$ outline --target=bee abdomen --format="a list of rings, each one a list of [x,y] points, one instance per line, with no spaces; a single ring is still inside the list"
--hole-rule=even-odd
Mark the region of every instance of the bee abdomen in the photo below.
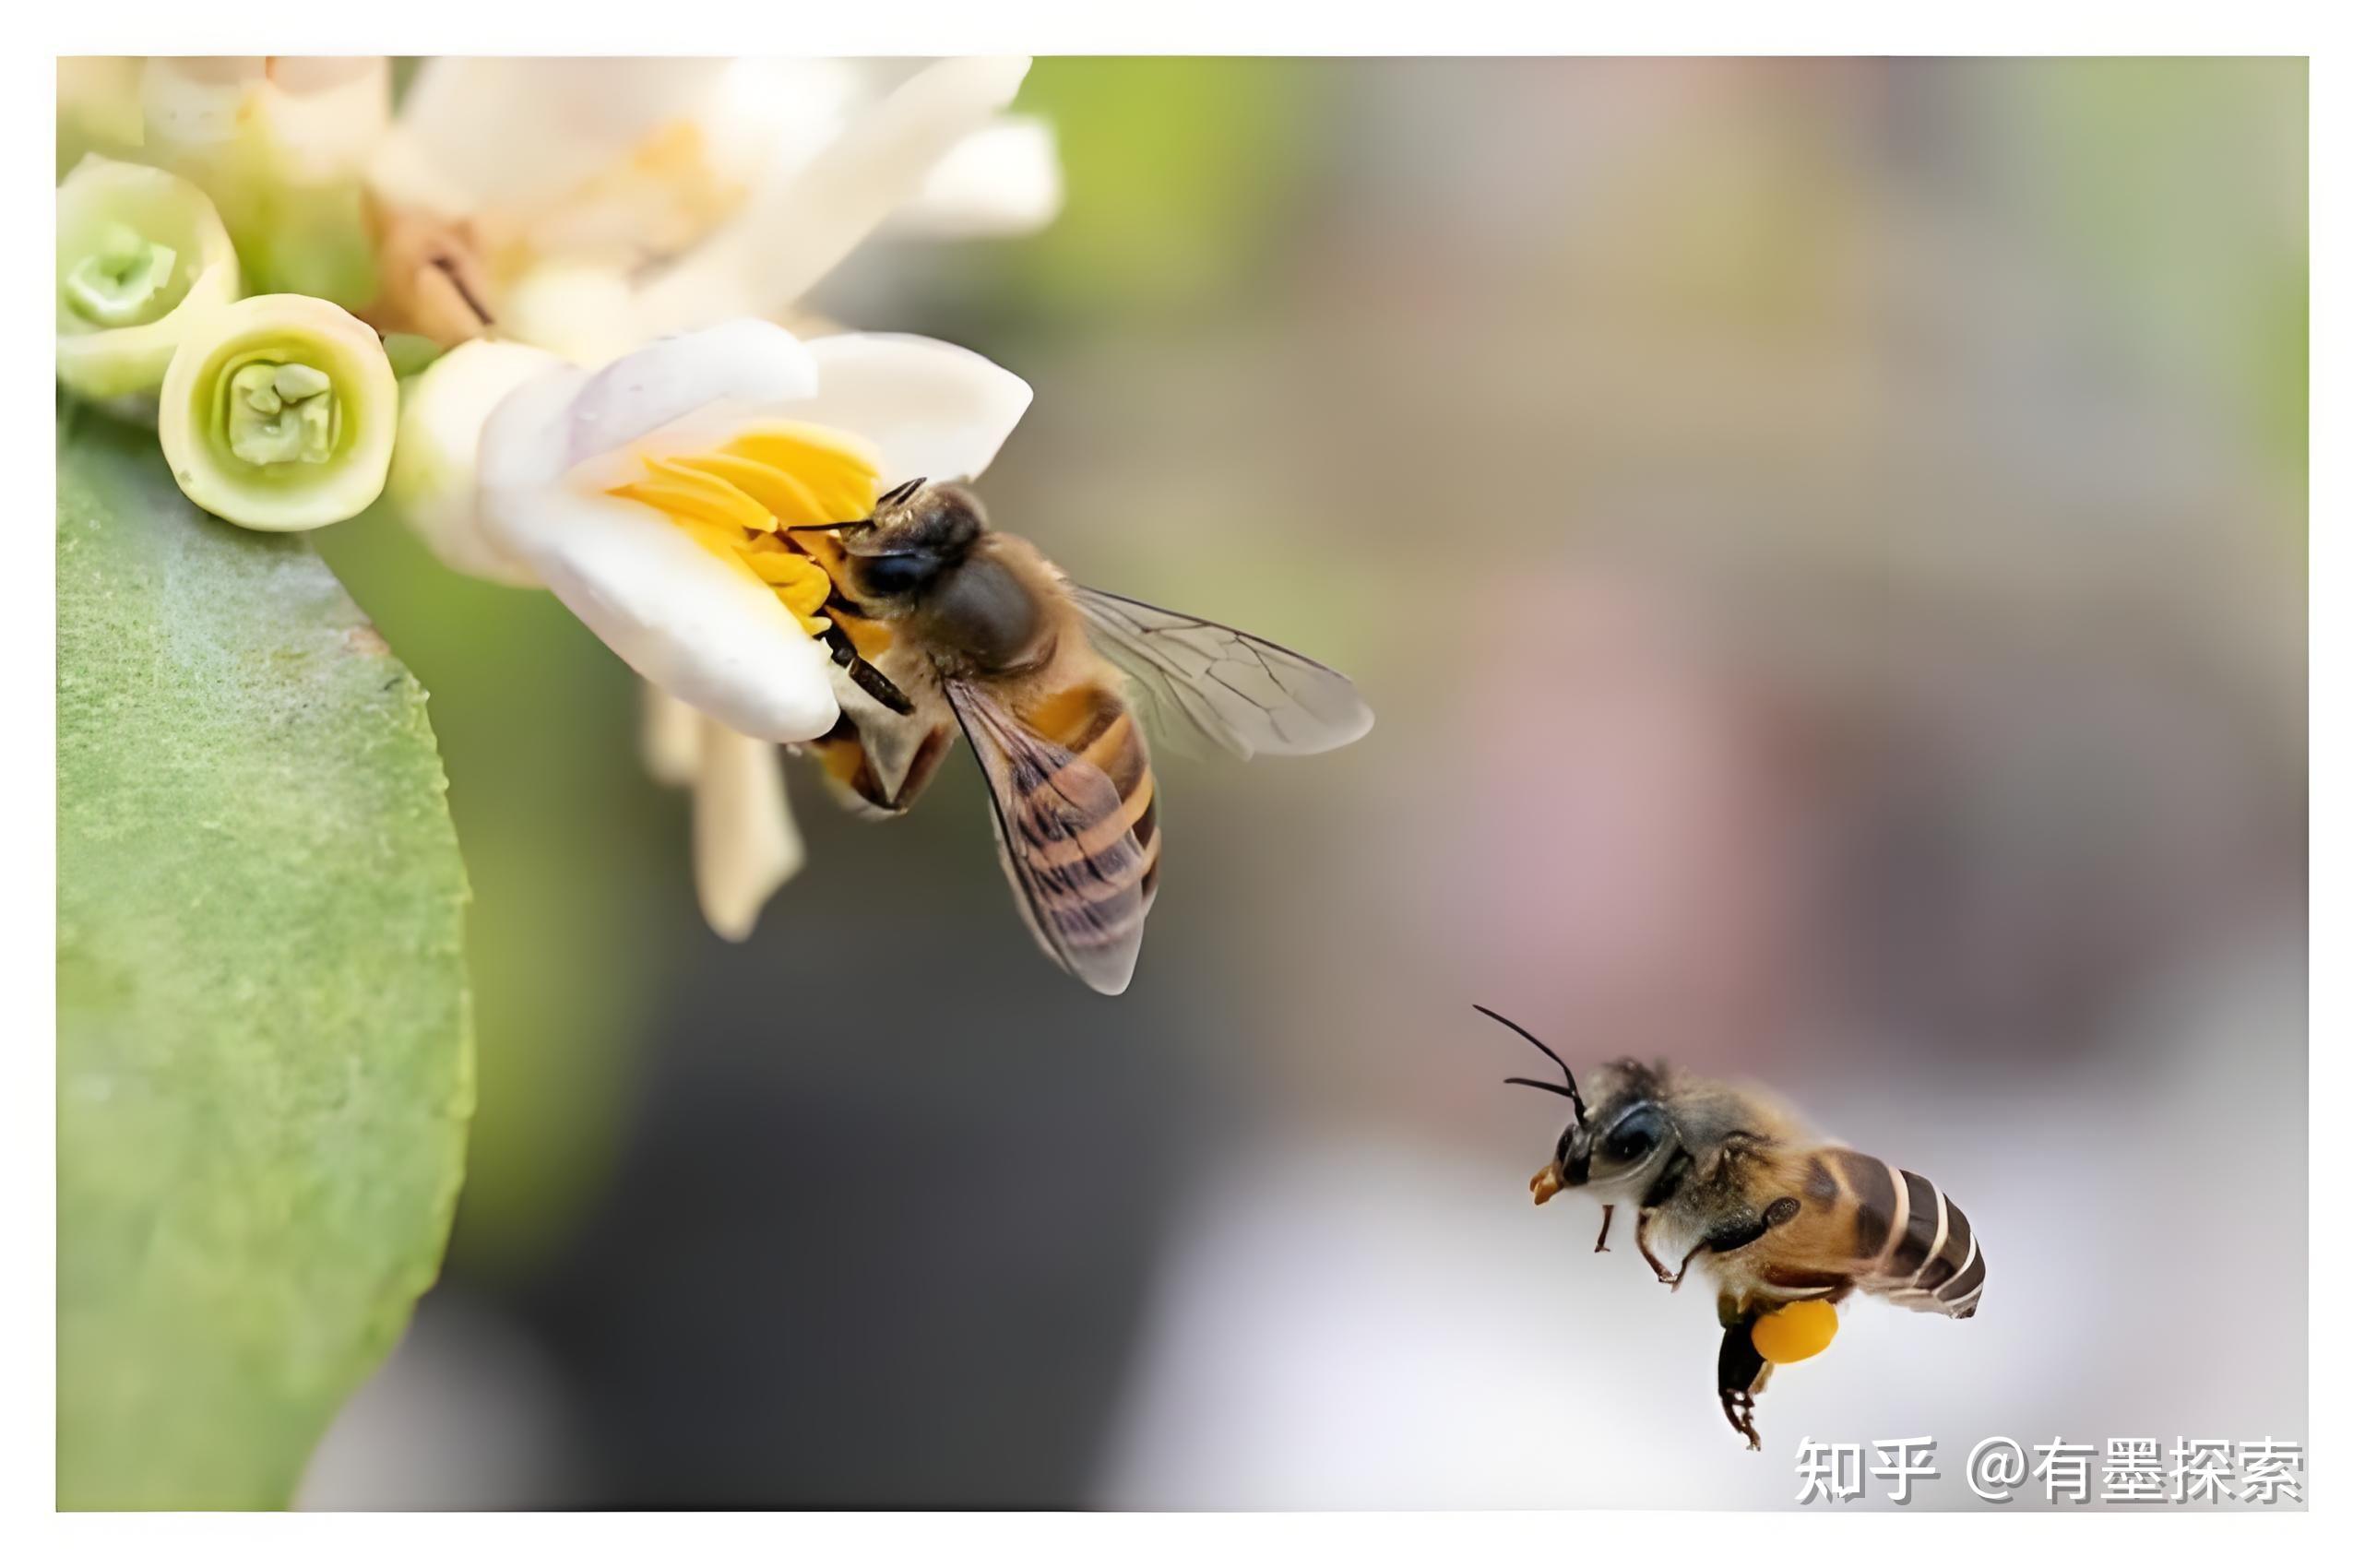
[[[1107,778],[1119,802],[1113,814],[1086,828],[1067,850],[1068,856],[1098,858],[1129,833],[1141,847],[1140,887],[1145,909],[1156,891],[1161,842],[1157,826],[1156,790],[1147,746],[1140,727],[1123,698],[1112,690],[1088,684],[1057,694],[1023,717],[1031,729],[1073,754],[1067,767],[1089,768]],[[1040,785],[1038,792],[1058,791],[1057,777]]]
[[[1926,1178],[1854,1151],[1840,1151],[1833,1157],[1857,1206],[1854,1233],[1860,1288],[1911,1309],[1967,1319],[1975,1312],[1984,1287],[1985,1265],[1975,1234],[1959,1206]]]

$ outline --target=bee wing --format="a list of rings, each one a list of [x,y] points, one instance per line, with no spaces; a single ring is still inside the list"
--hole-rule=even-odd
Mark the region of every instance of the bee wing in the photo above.
[[[1146,859],[1113,782],[1099,769],[1032,730],[990,695],[969,682],[947,681],[944,687],[988,783],[1000,857],[1022,914],[1044,951],[1056,964],[1104,995],[1125,991],[1137,959],[1147,906],[1142,885]]]
[[[1069,588],[1098,644],[1144,687],[1160,708],[1179,711],[1196,730],[1239,757],[1313,754],[1345,745],[1369,731],[1374,716],[1346,676],[1301,655],[1240,630],[1078,585]]]

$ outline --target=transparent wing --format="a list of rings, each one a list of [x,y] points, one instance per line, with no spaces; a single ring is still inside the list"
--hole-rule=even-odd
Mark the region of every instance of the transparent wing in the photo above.
[[[1373,714],[1348,678],[1324,665],[1252,634],[1096,589],[1071,585],[1072,595],[1101,647],[1145,687],[1158,707],[1178,712],[1195,729],[1238,756],[1312,754],[1334,749],[1361,737],[1373,725]]]
[[[988,782],[1001,861],[1023,917],[1049,957],[1097,992],[1111,996],[1126,990],[1137,959],[1147,906],[1141,884],[1146,861],[1113,783],[1099,769],[1028,728],[992,696],[969,683],[950,681],[944,687]]]

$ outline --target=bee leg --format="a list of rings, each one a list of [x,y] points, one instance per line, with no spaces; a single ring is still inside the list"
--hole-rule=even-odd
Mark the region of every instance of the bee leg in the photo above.
[[[1674,1276],[1667,1281],[1671,1290],[1678,1289],[1688,1273],[1690,1263],[1703,1252],[1710,1249],[1711,1241],[1704,1241],[1693,1248],[1682,1260]]]
[[[846,670],[857,687],[894,713],[907,718],[916,711],[911,701],[892,680],[860,655],[850,636],[833,622],[823,632],[823,640],[834,661]]]
[[[1762,1385],[1768,1366],[1751,1338],[1754,1315],[1728,1325],[1718,1356],[1717,1373],[1720,1402],[1728,1422],[1747,1440],[1752,1451],[1761,1449],[1760,1438],[1753,1422],[1754,1390]]]
[[[1648,1247],[1646,1234],[1649,1222],[1656,1211],[1643,1208],[1638,1213],[1635,1233],[1636,1245],[1644,1259],[1661,1283],[1668,1283],[1673,1278]]]
[[[1681,1189],[1694,1168],[1690,1153],[1679,1148],[1641,1197],[1638,1206],[1636,1238],[1638,1249],[1660,1283],[1670,1283],[1673,1278],[1650,1251],[1646,1240],[1647,1226],[1658,1207],[1670,1200]]]
[[[1605,1205],[1603,1210],[1603,1218],[1594,1252],[1598,1253],[1608,1252],[1607,1238],[1614,1214],[1614,1206]]]
[[[1775,1199],[1761,1215],[1746,1219],[1723,1223],[1713,1229],[1684,1257],[1675,1276],[1669,1282],[1671,1289],[1681,1284],[1693,1259],[1705,1250],[1721,1253],[1732,1252],[1754,1242],[1772,1229],[1796,1217],[1800,1206],[1796,1198],[1785,1195]]]

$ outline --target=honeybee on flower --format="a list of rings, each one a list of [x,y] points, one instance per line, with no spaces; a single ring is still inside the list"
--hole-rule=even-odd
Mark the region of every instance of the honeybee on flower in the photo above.
[[[486,517],[477,479],[480,435],[509,393],[564,361],[587,367],[688,363],[677,351],[632,358],[654,336],[707,327],[725,317],[792,318],[800,296],[879,228],[943,238],[1027,232],[1057,212],[1062,186],[1048,127],[1005,111],[1029,64],[1024,59],[951,59],[920,68],[882,94],[863,68],[829,61],[435,61],[423,67],[370,170],[387,234],[374,319],[458,343],[409,386],[389,489],[396,509],[447,566],[498,584],[560,588]],[[767,898],[803,861],[777,762],[783,711],[820,714],[803,671],[815,651],[801,629],[793,652],[735,688],[743,697],[769,687],[770,709],[693,700],[662,678],[645,687],[644,761],[659,780],[692,790],[694,858],[701,909],[719,935],[744,939]],[[973,427],[980,377],[864,373],[865,418],[908,430]],[[935,472],[980,472],[1030,396],[1015,376],[985,387],[991,445],[958,446]],[[647,623],[592,622],[645,676],[658,666],[644,640],[676,624],[661,614]],[[941,344],[902,364],[982,365]],[[748,635],[746,620],[728,615],[681,636]],[[700,361],[734,386],[726,356]]]
[[[930,477],[971,480],[984,471],[1032,398],[1025,382],[966,350],[918,338],[851,333],[802,342],[782,327],[751,319],[663,339],[592,373],[554,360],[498,400],[483,427],[467,553],[513,564],[545,585],[668,699],[697,713],[695,855],[702,907],[719,932],[743,936],[795,858],[767,754],[779,744],[813,754],[849,805],[888,816],[910,808],[957,735],[978,754],[994,806],[995,837],[1021,913],[1049,956],[1098,991],[1121,992],[1131,978],[1161,856],[1147,744],[1120,678],[1120,666],[1187,723],[1241,755],[1318,753],[1361,737],[1372,716],[1343,675],[1248,634],[1076,586],[1022,540],[990,529],[972,493]]]
[[[751,61],[429,61],[395,112],[386,61],[262,58],[98,63],[61,77],[61,142],[95,149],[61,189],[59,376],[80,390],[149,396],[174,477],[199,505],[253,529],[310,529],[356,515],[381,493],[446,565],[496,583],[552,591],[647,681],[645,760],[661,780],[690,787],[700,908],[719,934],[740,940],[802,856],[777,767],[780,746],[814,752],[840,798],[881,815],[909,807],[958,733],[977,754],[996,802],[995,833],[1022,914],[1053,960],[1104,992],[1129,981],[1162,852],[1146,740],[1123,695],[1125,676],[1236,754],[1317,752],[1360,736],[1371,716],[1343,676],[1248,634],[1078,588],[1019,538],[992,529],[969,491],[1031,399],[1025,382],[964,349],[891,334],[790,332],[803,293],[882,227],[947,236],[1026,232],[1057,211],[1061,180],[1047,128],[1008,113],[1026,59],[945,59],[886,85],[844,63]],[[396,391],[395,336],[429,344],[434,359]]]

